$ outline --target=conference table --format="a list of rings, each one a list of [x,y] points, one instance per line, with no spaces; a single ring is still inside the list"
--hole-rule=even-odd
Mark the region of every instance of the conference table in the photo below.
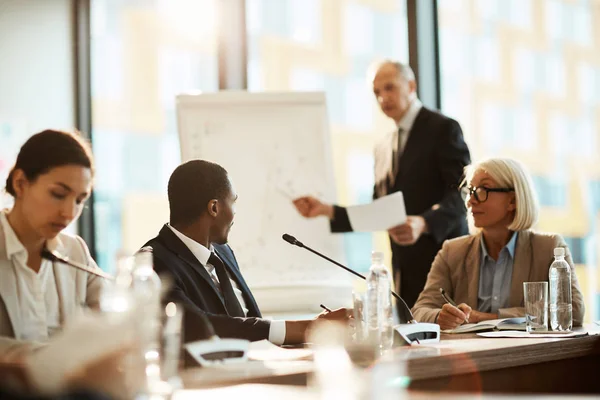
[[[175,393],[171,400],[194,400],[198,399],[207,400],[240,399],[273,399],[296,400],[319,400],[328,399],[337,400],[342,398],[334,395],[327,397],[318,392],[305,387],[258,384],[245,384],[211,389],[182,390]],[[452,394],[429,392],[420,392],[408,391],[387,396],[383,398],[375,398],[379,400],[391,399],[398,400],[503,400],[585,400],[597,399],[597,396],[561,395],[522,395],[518,396],[510,395],[466,394],[468,393]],[[368,397],[353,397],[354,399],[373,398]]]
[[[600,395],[600,325],[589,324],[580,329],[588,330],[589,336],[570,338],[485,338],[472,334],[442,334],[440,343],[407,346],[394,349],[390,360],[380,363],[400,363],[404,369],[410,391],[418,392],[518,394],[591,394]],[[251,362],[241,365],[224,368],[194,368],[183,371],[182,376],[185,387],[191,389],[204,389],[230,385],[251,384],[307,385],[308,377],[314,370],[314,363],[309,360],[274,362]]]

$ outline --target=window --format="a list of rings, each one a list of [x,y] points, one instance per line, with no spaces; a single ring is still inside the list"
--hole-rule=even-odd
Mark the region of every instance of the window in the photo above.
[[[592,42],[592,27],[600,23],[600,14],[594,11],[593,2],[584,0],[549,0],[541,2],[530,0],[478,0],[474,1],[438,0],[441,77],[442,109],[461,123],[474,160],[489,156],[506,156],[515,158],[526,164],[532,173],[542,207],[541,217],[537,229],[560,233],[569,244],[586,301],[586,320],[599,319],[600,285],[596,277],[599,266],[600,190],[600,165],[597,160],[600,144],[600,120],[597,115],[600,107],[600,62],[591,55],[598,53]]]
[[[75,119],[74,108],[72,69],[73,47],[71,43],[71,7],[68,1],[5,1],[0,4],[0,52],[3,61],[0,66],[0,209],[12,206],[13,198],[4,193],[4,184],[10,170],[14,164],[21,145],[32,135],[45,129],[51,128],[69,130],[73,128]],[[68,229],[73,232],[77,224],[71,224]]]
[[[98,264],[105,270],[113,271],[115,257],[120,250],[132,253],[157,234],[162,224],[168,221],[167,183],[170,174],[180,162],[180,154],[175,115],[175,95],[192,90],[215,91],[218,87],[217,51],[215,25],[217,0],[93,0],[91,12],[92,128],[93,144],[97,167],[95,190],[95,228]]]

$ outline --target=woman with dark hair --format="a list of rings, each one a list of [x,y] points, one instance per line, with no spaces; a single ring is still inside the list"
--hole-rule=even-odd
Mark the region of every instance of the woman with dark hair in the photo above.
[[[9,210],[0,210],[0,351],[5,357],[11,353],[16,356],[39,343],[47,340],[84,307],[98,308],[100,292],[104,283],[101,278],[63,264],[46,260],[40,256],[43,249],[53,250],[74,261],[97,268],[84,241],[80,237],[64,233],[64,229],[78,217],[91,193],[94,170],[90,146],[76,134],[51,130],[46,130],[30,137],[21,148],[15,164],[6,181],[6,190],[14,199],[14,206]]]

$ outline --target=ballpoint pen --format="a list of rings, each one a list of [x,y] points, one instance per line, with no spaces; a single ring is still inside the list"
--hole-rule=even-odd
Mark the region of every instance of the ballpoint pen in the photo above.
[[[332,310],[322,304],[320,304],[320,307],[324,309],[324,310],[328,312],[332,312]]]
[[[457,304],[448,296],[446,294],[443,288],[440,288],[439,290],[441,294],[441,295],[445,302],[457,308],[458,308]],[[464,323],[469,323],[468,319],[466,317]]]

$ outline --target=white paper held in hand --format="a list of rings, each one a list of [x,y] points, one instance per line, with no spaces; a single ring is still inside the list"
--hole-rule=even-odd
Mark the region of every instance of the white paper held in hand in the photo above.
[[[368,204],[347,207],[348,214],[353,231],[357,232],[359,231],[366,232],[385,231],[391,228],[404,223],[407,219],[404,201],[402,192],[396,192],[380,198],[379,198]]]

